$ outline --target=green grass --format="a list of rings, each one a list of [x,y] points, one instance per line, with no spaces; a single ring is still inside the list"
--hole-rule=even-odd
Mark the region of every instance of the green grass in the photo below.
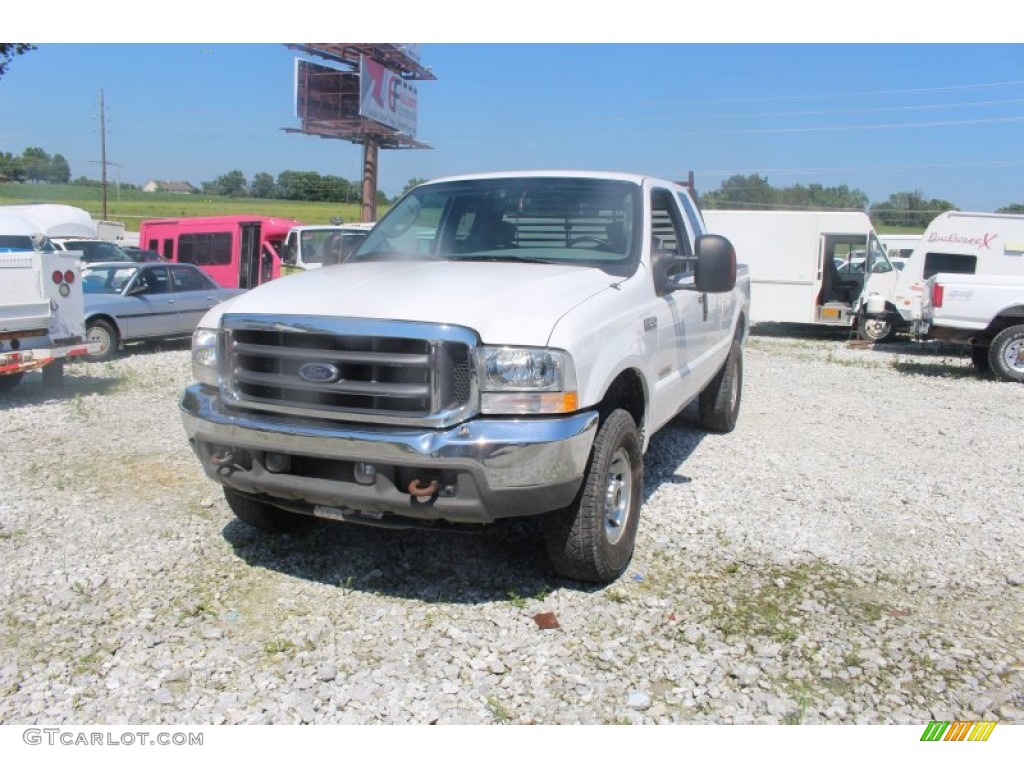
[[[359,203],[329,203],[266,199],[221,197],[198,194],[185,195],[124,189],[118,194],[114,186],[108,186],[107,219],[124,223],[127,231],[137,231],[140,220],[149,218],[243,214],[260,215],[294,219],[307,224],[328,224],[333,217],[339,217],[348,222],[360,221],[362,208]],[[102,218],[102,194],[100,188],[57,184],[3,183],[0,187],[0,205],[40,202],[66,204],[85,209],[94,219]],[[386,207],[378,206],[378,216],[382,215]]]

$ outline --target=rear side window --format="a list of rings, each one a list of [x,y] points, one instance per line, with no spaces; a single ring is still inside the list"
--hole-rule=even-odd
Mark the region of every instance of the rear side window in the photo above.
[[[197,291],[208,290],[214,287],[206,277],[199,271],[186,267],[175,267],[171,267],[172,282],[176,291]]]
[[[191,263],[199,266],[214,265],[223,265],[231,263],[231,235],[228,231],[220,233],[184,234],[178,238],[178,261],[182,263]]]
[[[972,255],[957,254],[927,253],[925,259],[923,274],[923,278],[927,279],[938,273],[976,274],[977,257]]]

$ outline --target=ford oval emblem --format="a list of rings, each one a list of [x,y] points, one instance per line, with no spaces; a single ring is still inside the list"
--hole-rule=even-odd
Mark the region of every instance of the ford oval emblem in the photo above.
[[[314,383],[332,383],[338,381],[341,375],[340,369],[333,364],[321,362],[310,362],[304,364],[299,368],[298,373],[303,380]]]

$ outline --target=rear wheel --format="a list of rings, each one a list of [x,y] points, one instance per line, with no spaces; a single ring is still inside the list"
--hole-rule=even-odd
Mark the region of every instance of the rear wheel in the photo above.
[[[63,386],[64,378],[64,359],[58,359],[45,366],[42,370],[43,389],[55,389]]]
[[[9,391],[15,387],[20,382],[24,375],[24,372],[20,372],[4,375],[0,375],[0,393]]]
[[[733,430],[737,422],[741,399],[742,383],[742,348],[738,340],[733,340],[728,358],[721,369],[701,393],[699,399],[700,422],[703,428],[710,431],[726,433]]]
[[[119,345],[119,338],[117,330],[107,321],[100,319],[90,320],[87,326],[87,341],[92,342],[98,342],[100,346],[99,351],[94,354],[86,355],[87,359],[93,361],[107,361],[115,355]]]
[[[980,376],[987,377],[991,375],[992,371],[991,365],[989,361],[990,346],[970,345],[970,358],[977,372]]]
[[[244,495],[226,487],[222,490],[226,500],[233,513],[243,522],[262,532],[274,534],[285,533],[296,529],[309,521],[304,516],[284,510],[266,502]]]
[[[989,362],[994,373],[1004,381],[1017,382],[1024,382],[1024,325],[1015,325],[1005,329],[995,336],[989,348]]]
[[[550,562],[561,576],[586,582],[607,583],[613,581],[625,571],[632,557],[638,527],[642,494],[642,457],[640,437],[632,416],[623,409],[612,411],[599,429],[580,491],[572,507],[547,514],[544,519],[545,542]]]

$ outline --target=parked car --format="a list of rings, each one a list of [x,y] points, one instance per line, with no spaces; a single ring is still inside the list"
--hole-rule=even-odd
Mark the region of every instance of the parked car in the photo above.
[[[189,337],[204,314],[214,305],[244,292],[240,289],[222,289],[198,267],[188,264],[136,263],[129,262],[101,262],[84,266],[82,279],[85,296],[86,333],[89,341],[99,343],[100,350],[86,358],[93,361],[110,359],[125,343]]]
[[[58,251],[82,251],[81,261],[83,265],[98,262],[129,262],[133,261],[123,250],[112,242],[96,239],[56,237],[51,239]]]
[[[138,263],[156,262],[161,263],[169,261],[159,253],[155,251],[134,246],[120,246],[121,250],[129,256],[134,261]]]

